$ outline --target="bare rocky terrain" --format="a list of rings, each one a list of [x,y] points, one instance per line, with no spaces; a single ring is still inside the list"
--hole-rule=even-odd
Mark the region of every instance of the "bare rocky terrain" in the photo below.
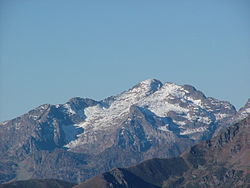
[[[143,187],[152,188],[172,188],[190,188],[194,187],[207,188],[223,188],[227,187],[240,188],[240,187],[245,188],[250,187],[250,116],[249,116],[239,122],[222,130],[217,136],[209,140],[200,143],[192,147],[189,151],[185,152],[179,157],[167,159],[152,159],[135,166],[127,168],[116,168],[108,172],[99,175],[79,185],[74,186],[74,188],[139,188]]]

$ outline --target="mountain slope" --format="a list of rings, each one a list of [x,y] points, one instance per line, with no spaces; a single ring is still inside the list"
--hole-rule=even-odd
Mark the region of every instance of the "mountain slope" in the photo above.
[[[248,116],[249,114],[250,116],[250,98],[249,98],[244,106],[237,111],[235,115],[225,119],[220,123],[220,125],[215,132],[214,135],[217,135],[222,129],[234,124],[242,120]]]
[[[0,188],[70,188],[76,184],[73,183],[65,182],[60,180],[46,179],[41,180],[35,179],[34,180],[18,181],[10,183],[0,185]]]
[[[16,180],[35,178],[49,178],[62,179],[73,182],[79,182],[115,167],[123,167],[137,164],[144,160],[159,157],[171,157],[176,156],[197,142],[210,138],[223,122],[232,118],[236,113],[234,106],[227,102],[208,97],[193,87],[188,85],[181,86],[171,83],[164,84],[157,80],[152,79],[141,82],[130,89],[116,96],[110,97],[100,101],[95,101],[91,99],[74,98],[64,104],[56,105],[43,105],[15,119],[0,123],[0,183]]]
[[[183,153],[180,157],[168,159],[152,159],[132,167],[124,169],[114,169],[108,172],[99,175],[79,185],[75,186],[75,188],[112,188],[139,188],[137,182],[145,182],[144,187],[177,187],[222,187],[250,187],[250,115],[247,118],[225,129],[218,135],[210,140],[204,141],[194,146],[187,152]],[[98,185],[94,183],[98,181]]]

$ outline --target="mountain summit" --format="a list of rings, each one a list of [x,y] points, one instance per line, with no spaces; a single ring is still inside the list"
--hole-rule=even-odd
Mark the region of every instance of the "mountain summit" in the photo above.
[[[136,164],[144,160],[156,157],[171,157],[176,156],[200,140],[209,139],[224,122],[232,119],[237,113],[233,105],[227,102],[208,97],[191,85],[179,85],[172,83],[162,83],[154,78],[140,82],[130,89],[119,94],[99,101],[78,97],[70,99],[67,103],[55,105],[45,104],[23,115],[12,120],[0,123],[0,182],[33,178],[53,178],[76,182],[82,181],[114,167],[123,167]]]

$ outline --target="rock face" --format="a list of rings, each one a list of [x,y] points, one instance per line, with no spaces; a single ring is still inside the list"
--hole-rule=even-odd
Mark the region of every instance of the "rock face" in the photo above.
[[[250,98],[249,98],[246,104],[245,105],[245,106],[240,109],[239,110],[236,114],[236,115],[232,117],[234,120],[234,122],[236,122],[245,118],[250,114]]]
[[[0,183],[16,180],[35,178],[50,178],[61,179],[73,182],[79,182],[115,167],[123,167],[137,164],[141,161],[157,157],[174,157],[199,141],[209,139],[224,122],[232,119],[236,113],[234,106],[227,102],[208,97],[193,87],[188,85],[181,86],[171,83],[164,84],[157,80],[152,79],[143,81],[127,91],[100,101],[90,99],[74,98],[64,104],[56,105],[43,105],[15,119],[0,123]]]
[[[214,135],[216,135],[223,129],[240,121],[245,118],[249,115],[250,115],[250,97],[247,102],[244,106],[245,107],[240,108],[239,111],[237,111],[235,115],[224,119],[221,123],[219,123],[220,125],[215,132]]]
[[[135,166],[128,168],[117,168],[105,173],[99,175],[79,185],[75,186],[75,188],[137,188],[145,187],[152,188],[172,188],[183,188],[196,187],[207,188],[242,187],[246,188],[250,186],[250,114],[247,118],[225,129],[218,135],[210,140],[204,141],[194,146],[187,152],[183,153],[180,157],[167,159],[152,159]]]

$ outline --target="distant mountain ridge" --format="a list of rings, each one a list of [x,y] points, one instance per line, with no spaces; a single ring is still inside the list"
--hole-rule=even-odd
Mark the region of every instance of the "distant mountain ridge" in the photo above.
[[[115,167],[124,167],[137,164],[144,160],[159,157],[170,157],[177,156],[186,149],[201,140],[209,139],[219,128],[239,114],[230,103],[205,96],[203,93],[188,85],[181,86],[171,83],[162,83],[154,78],[141,82],[127,91],[100,101],[81,98],[73,98],[64,104],[54,105],[45,104],[23,115],[12,120],[0,123],[0,183],[33,178],[48,178],[61,179],[73,182],[79,182]]]

